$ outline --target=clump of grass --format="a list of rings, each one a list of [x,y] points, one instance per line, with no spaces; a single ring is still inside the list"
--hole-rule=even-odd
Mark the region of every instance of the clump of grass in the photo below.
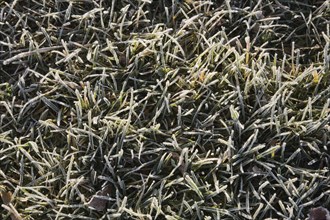
[[[305,218],[312,207],[329,205],[329,146],[330,140],[329,117],[329,56],[329,1],[162,1],[63,1],[52,0],[42,2],[30,1],[23,5],[21,1],[0,2],[0,187],[2,202],[1,219],[117,219],[224,219]]]

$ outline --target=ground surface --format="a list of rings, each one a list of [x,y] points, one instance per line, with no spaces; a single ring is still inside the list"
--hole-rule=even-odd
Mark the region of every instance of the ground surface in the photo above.
[[[330,1],[267,1],[207,1],[149,0],[115,1],[92,0],[0,1],[0,163],[1,219],[231,219],[305,219],[310,209],[322,205],[329,208],[330,200],[329,154],[330,140],[329,114],[330,94],[330,33]]]

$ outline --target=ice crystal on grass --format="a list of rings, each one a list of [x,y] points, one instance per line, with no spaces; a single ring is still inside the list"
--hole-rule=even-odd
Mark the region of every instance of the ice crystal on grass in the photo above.
[[[316,206],[329,206],[329,148],[330,138],[329,119],[330,89],[329,56],[329,1],[323,1],[167,1],[163,0],[151,1],[93,1],[15,1],[0,1],[0,165],[1,219],[41,219],[273,219],[314,218],[319,212]]]

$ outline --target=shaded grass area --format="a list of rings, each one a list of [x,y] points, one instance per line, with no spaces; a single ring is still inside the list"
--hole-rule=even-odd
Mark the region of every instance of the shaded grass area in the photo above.
[[[0,189],[2,197],[1,218],[8,219],[220,219],[306,218],[310,208],[322,205],[328,208],[330,203],[329,152],[330,130],[329,124],[330,82],[329,22],[330,1],[164,1],[79,1],[16,1],[0,1]]]

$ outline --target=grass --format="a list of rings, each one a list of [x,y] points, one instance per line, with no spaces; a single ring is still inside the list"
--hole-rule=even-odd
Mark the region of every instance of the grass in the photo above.
[[[286,219],[305,219],[312,208],[319,206],[330,207],[329,163],[330,131],[330,103],[329,38],[330,2],[306,0],[251,1],[136,0],[110,1],[94,0],[0,1],[0,163],[1,219],[263,219],[267,218]]]

